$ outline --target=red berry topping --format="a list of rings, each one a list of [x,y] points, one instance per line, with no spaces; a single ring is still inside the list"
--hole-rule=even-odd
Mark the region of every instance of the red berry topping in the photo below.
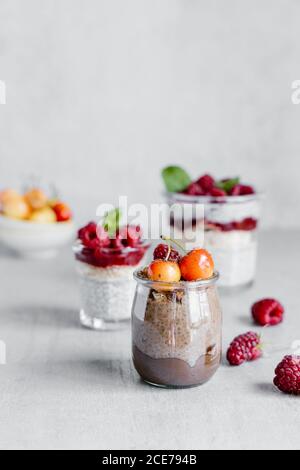
[[[214,179],[211,175],[207,174],[205,175],[204,175],[198,179],[197,184],[202,188],[204,192],[209,192],[211,191],[215,184],[215,180]]]
[[[222,197],[227,196],[227,193],[223,190],[219,188],[214,187],[214,188],[211,189],[209,194],[214,197]]]
[[[254,188],[248,185],[246,185],[238,184],[234,186],[230,192],[230,195],[233,196],[241,196],[255,194],[255,192]]]
[[[169,250],[169,249],[168,245],[164,244],[159,244],[154,251],[153,256],[154,260],[159,259],[166,260]],[[175,249],[171,249],[171,252],[168,260],[171,261],[175,262],[179,262],[181,258],[180,254]]]
[[[109,247],[112,249],[117,250],[122,250],[124,247],[123,240],[120,236],[119,234],[114,237],[116,238],[111,238]]]
[[[99,244],[100,247],[108,246],[110,242],[108,232],[100,225],[98,225],[96,231],[97,237]]]
[[[249,332],[235,338],[231,344],[227,352],[227,359],[231,365],[238,366],[244,363],[244,362],[253,361],[261,357],[262,353],[261,348],[260,336],[253,332]]]
[[[232,189],[229,194],[232,196],[240,196],[241,194],[241,186],[242,185],[238,184],[236,185],[232,188]]]
[[[288,394],[296,395],[300,395],[300,356],[296,356],[288,355],[290,356],[285,356],[281,363],[277,367],[275,371],[274,385],[281,391]]]
[[[200,185],[196,182],[192,183],[191,183],[184,192],[185,194],[195,196],[201,196],[205,195],[205,192]]]
[[[141,230],[137,227],[129,226],[119,229],[116,235],[110,238],[109,233],[99,223],[98,227],[93,221],[78,231],[78,237],[81,241],[83,246],[76,253],[76,259],[82,262],[98,267],[104,268],[112,266],[136,266],[142,259],[149,246],[141,241]]]
[[[89,223],[89,224],[79,230],[78,234],[78,238],[81,240],[83,245],[89,248],[93,249],[97,247],[99,243],[98,241],[97,232],[97,227],[96,223],[92,222]]]
[[[107,233],[102,226],[97,226],[95,222],[90,222],[88,225],[80,229],[78,233],[78,237],[81,241],[83,245],[91,249],[95,249],[99,247],[108,246],[109,244],[109,237]]]
[[[283,321],[284,312],[284,308],[277,300],[273,299],[264,299],[257,302],[252,306],[252,315],[256,323],[262,326],[268,325],[273,326],[277,325]]]
[[[125,227],[122,227],[119,231],[117,238],[121,239],[124,246],[135,247],[141,242],[142,232],[140,226],[137,226],[129,225]]]
[[[253,187],[249,185],[242,185],[241,188],[241,195],[248,195],[255,194],[255,191]]]
[[[132,247],[134,247],[140,243],[142,235],[142,232],[140,226],[128,226],[127,229],[127,237],[128,245]]]

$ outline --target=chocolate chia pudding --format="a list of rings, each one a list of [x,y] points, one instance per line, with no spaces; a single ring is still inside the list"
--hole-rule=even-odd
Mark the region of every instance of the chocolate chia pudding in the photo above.
[[[133,342],[133,361],[136,369],[143,380],[152,384],[165,387],[188,387],[202,384],[210,379],[219,367],[221,356],[221,311],[217,292],[214,284],[218,275],[209,281],[200,282],[181,282],[171,290],[167,290],[158,284],[154,285],[142,280],[138,273],[136,277],[139,283],[134,303],[132,320]]]

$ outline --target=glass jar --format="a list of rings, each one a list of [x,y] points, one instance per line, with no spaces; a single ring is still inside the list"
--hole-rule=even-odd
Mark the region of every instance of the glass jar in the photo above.
[[[135,288],[135,283],[133,279],[133,274],[142,261],[149,246],[149,244],[145,242],[136,247],[127,247],[123,249],[117,249],[105,248],[101,249],[101,256],[95,257],[94,251],[85,247],[80,243],[76,243],[73,248],[75,254],[76,264],[76,269],[79,276],[81,300],[80,320],[82,325],[86,327],[98,330],[110,330],[119,329],[127,326],[131,316],[131,311]]]
[[[203,207],[202,215],[198,219],[194,217],[189,220],[184,218],[184,228],[182,216],[176,216],[176,210],[170,219],[170,224],[174,232],[174,238],[180,239],[185,242],[185,230],[195,230],[195,239],[192,244],[199,243],[212,253],[216,267],[220,273],[220,287],[230,289],[251,286],[255,279],[257,254],[257,237],[260,218],[262,194],[256,194],[245,196],[232,196],[215,198],[210,196],[194,196],[173,193],[167,195],[169,206],[186,204],[199,205]],[[198,212],[194,209],[193,214]]]
[[[136,370],[144,381],[152,385],[168,388],[182,388],[191,387],[203,384],[213,376],[220,365],[221,355],[222,315],[216,285],[218,277],[217,273],[209,280],[193,282],[181,282],[173,284],[154,282],[144,278],[141,271],[137,271],[134,276],[137,283],[135,298],[132,311],[132,344],[133,362]]]

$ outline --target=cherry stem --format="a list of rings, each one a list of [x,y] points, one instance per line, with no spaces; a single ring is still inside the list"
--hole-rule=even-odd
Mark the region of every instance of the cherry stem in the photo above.
[[[171,243],[169,240],[168,247],[168,252],[166,257],[166,261],[168,261],[171,254]]]
[[[177,246],[185,253],[187,253],[187,251],[180,242],[177,241],[168,237],[161,235],[161,239],[165,241],[169,244],[169,248],[171,248],[171,243],[175,244]],[[169,254],[168,256],[170,256]]]

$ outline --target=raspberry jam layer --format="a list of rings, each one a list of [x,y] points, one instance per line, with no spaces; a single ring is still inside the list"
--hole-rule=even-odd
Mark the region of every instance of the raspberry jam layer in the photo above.
[[[254,218],[248,217],[238,221],[234,221],[226,223],[222,223],[213,221],[206,219],[204,222],[206,230],[216,230],[226,232],[238,230],[245,231],[253,231],[257,229],[258,225],[258,220]],[[189,224],[187,221],[179,220],[175,220],[172,215],[170,218],[170,223],[171,227],[175,227],[183,231],[185,227],[186,228],[195,227],[203,221],[198,221],[200,220],[192,219]]]
[[[205,223],[205,227],[206,229],[217,230],[221,231],[226,232],[237,230],[246,231],[253,231],[257,229],[258,225],[258,220],[257,220],[253,218],[246,218],[240,221],[235,221],[227,223],[219,223],[213,222],[206,220]]]
[[[114,266],[136,266],[140,263],[144,256],[149,246],[148,244],[140,244],[133,248],[130,247],[122,249],[103,248],[99,248],[94,250],[86,247],[81,246],[77,247],[75,251],[75,255],[76,259],[80,261],[96,267],[106,268]]]

